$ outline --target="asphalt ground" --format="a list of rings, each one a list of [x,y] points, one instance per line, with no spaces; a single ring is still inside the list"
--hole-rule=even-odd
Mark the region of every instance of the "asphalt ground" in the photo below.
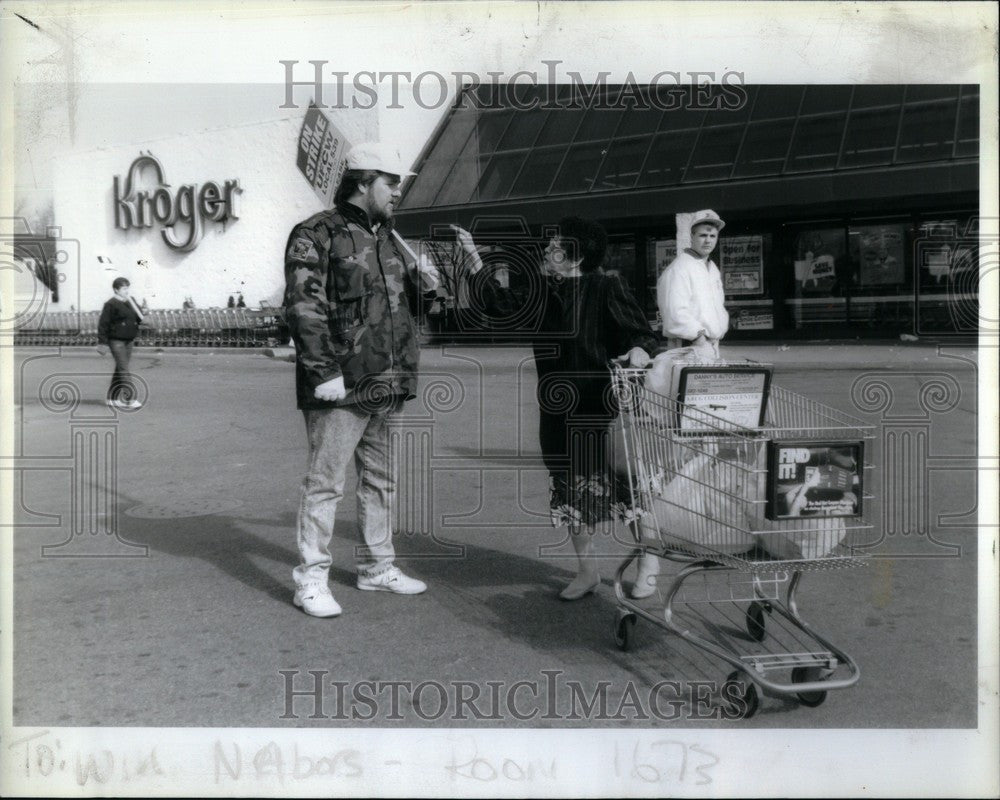
[[[863,728],[974,728],[977,708],[976,385],[975,351],[909,346],[733,346],[727,354],[775,364],[775,383],[876,423],[872,559],[864,568],[807,573],[798,595],[801,614],[860,664],[861,680],[812,709],[786,697],[764,697],[753,719],[723,720],[713,692],[732,668],[642,619],[634,649],[622,653],[612,638],[616,607],[611,577],[626,550],[626,531],[600,537],[603,583],[596,594],[569,604],[555,597],[574,572],[570,546],[548,522],[546,477],[538,454],[534,375],[529,350],[513,348],[427,348],[423,353],[420,397],[407,405],[404,432],[415,450],[404,475],[397,562],[431,586],[416,598],[358,591],[353,585],[354,508],[351,478],[336,524],[331,588],[345,611],[339,619],[313,619],[292,606],[295,516],[305,459],[305,429],[294,402],[293,366],[259,353],[137,350],[132,363],[147,399],[140,411],[113,413],[102,403],[112,364],[90,350],[24,349],[17,352],[17,444],[14,573],[14,724],[37,726],[353,726],[366,716],[384,726]],[[745,653],[757,647],[743,631],[745,603],[687,606],[692,627],[709,619],[711,636]],[[322,704],[286,692],[313,687],[312,670],[323,680]],[[585,711],[579,691],[606,696],[607,710]],[[881,486],[887,457],[907,464],[888,487]],[[476,709],[456,709],[455,696],[481,690]],[[730,575],[719,575],[710,592],[726,592]],[[652,714],[647,702],[656,686],[660,704]],[[883,440],[905,448],[886,457]],[[119,539],[104,530],[116,518]]]

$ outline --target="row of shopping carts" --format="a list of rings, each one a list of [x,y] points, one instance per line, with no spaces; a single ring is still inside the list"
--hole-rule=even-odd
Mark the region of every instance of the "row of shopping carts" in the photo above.
[[[175,346],[198,347],[261,347],[287,343],[289,337],[278,309],[223,309],[150,310],[145,314],[136,342],[138,346],[168,347]],[[19,324],[15,332],[15,346],[53,346],[92,345],[97,343],[100,312],[53,312],[36,315]]]
[[[647,620],[728,664],[730,672],[719,690],[728,718],[749,718],[759,709],[760,693],[795,699],[803,706],[819,706],[831,691],[853,686],[861,676],[857,662],[804,620],[796,598],[805,573],[863,566],[875,541],[865,475],[873,466],[864,460],[865,443],[875,438],[875,427],[825,404],[771,384],[760,425],[743,424],[646,388],[646,371],[612,364],[613,387],[620,407],[633,504],[645,512],[631,529],[636,544],[616,572],[614,584],[618,607],[613,633],[622,650],[635,648],[637,619]],[[790,462],[819,450],[847,461],[846,466],[813,466],[803,486],[774,482],[798,467],[776,458],[776,443],[789,442]],[[624,572],[641,557],[652,555],[662,567],[653,595],[638,601],[625,593]],[[819,478],[832,484],[850,473],[857,477],[844,481],[841,491],[826,491],[840,500],[812,499],[812,514],[801,512],[801,503]]]

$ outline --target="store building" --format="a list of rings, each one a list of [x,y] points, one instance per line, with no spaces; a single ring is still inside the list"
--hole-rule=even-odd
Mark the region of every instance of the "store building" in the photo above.
[[[443,120],[419,158],[397,213],[399,229],[412,239],[441,238],[449,223],[462,224],[481,237],[538,238],[563,215],[595,218],[607,227],[612,241],[606,265],[628,278],[654,321],[656,278],[677,251],[676,215],[707,207],[718,211],[727,223],[713,258],[723,271],[732,323],[730,339],[896,338],[905,333],[932,336],[973,335],[978,325],[979,93],[977,85],[762,85],[744,87],[737,103],[732,89],[643,88],[638,102],[613,85],[582,101],[577,87],[564,86],[480,87],[466,92]],[[512,283],[526,278],[515,269],[509,270]],[[492,249],[503,256],[503,242]]]

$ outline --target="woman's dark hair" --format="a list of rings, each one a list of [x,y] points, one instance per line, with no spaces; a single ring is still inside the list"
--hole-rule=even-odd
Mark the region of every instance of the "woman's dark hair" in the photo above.
[[[572,216],[560,220],[558,226],[562,246],[570,253],[572,258],[581,258],[580,271],[586,273],[594,271],[602,265],[606,254],[608,238],[605,229],[598,223],[578,217]]]
[[[369,183],[375,179],[380,173],[375,170],[346,170],[343,175],[335,193],[334,200],[336,206],[348,200],[357,190],[360,185]]]
[[[119,278],[114,279],[112,286],[113,290],[116,291],[123,286],[130,286],[130,282],[126,278],[122,277],[117,277]]]

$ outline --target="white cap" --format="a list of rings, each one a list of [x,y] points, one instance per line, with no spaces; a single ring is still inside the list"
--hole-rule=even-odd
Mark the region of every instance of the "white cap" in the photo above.
[[[693,220],[690,226],[691,230],[699,224],[709,224],[713,225],[720,231],[725,227],[725,223],[714,210],[707,209],[698,211],[693,214]]]
[[[366,142],[354,146],[347,152],[347,169],[356,170],[375,170],[403,177],[417,174],[406,169],[398,150],[380,142]]]

